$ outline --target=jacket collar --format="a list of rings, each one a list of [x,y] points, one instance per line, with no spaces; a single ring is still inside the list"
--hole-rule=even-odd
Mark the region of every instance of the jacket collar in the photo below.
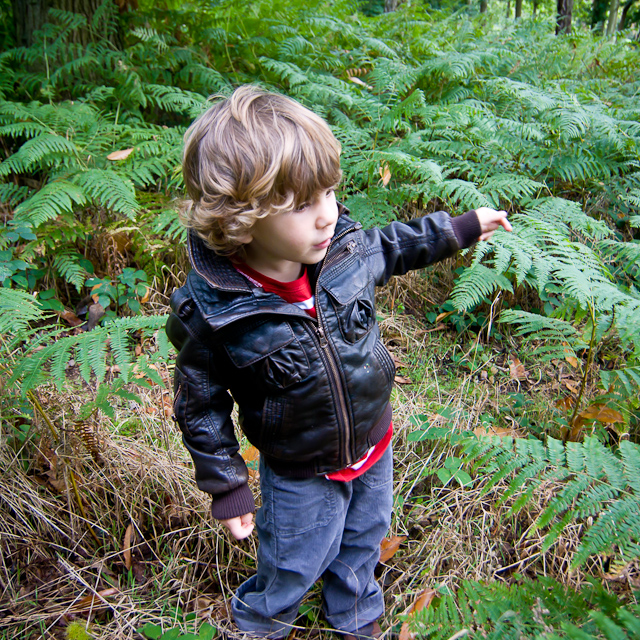
[[[251,293],[253,289],[250,283],[233,266],[229,259],[218,255],[212,250],[208,248],[204,242],[193,230],[189,230],[188,237],[188,246],[189,258],[194,271],[204,279],[211,286],[217,289],[247,293]],[[339,217],[331,244],[326,255],[330,254],[335,241],[352,228],[361,228],[360,224],[347,217],[348,211],[342,204],[338,202]]]

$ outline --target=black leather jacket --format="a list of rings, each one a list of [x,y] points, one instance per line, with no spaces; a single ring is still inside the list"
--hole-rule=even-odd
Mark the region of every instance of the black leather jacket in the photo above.
[[[300,477],[337,471],[356,460],[385,434],[391,419],[389,400],[394,379],[394,362],[380,340],[374,305],[374,289],[392,277],[450,256],[479,237],[479,226],[475,212],[453,219],[442,211],[407,223],[394,222],[382,229],[365,230],[342,212],[324,262],[308,267],[315,298],[317,320],[280,297],[256,287],[234,269],[230,261],[211,252],[195,234],[189,234],[189,251],[193,267],[184,286],[174,292],[171,300],[172,310],[166,332],[178,351],[175,372],[174,416],[182,431],[184,442],[193,457],[198,487],[214,496],[212,514],[219,519],[242,515],[254,509],[245,463],[240,455],[232,419],[233,399],[239,406],[239,424],[249,440],[277,472]]]

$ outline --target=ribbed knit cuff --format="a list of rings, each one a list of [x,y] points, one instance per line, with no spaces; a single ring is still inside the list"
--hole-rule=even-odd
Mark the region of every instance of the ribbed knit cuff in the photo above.
[[[451,221],[456,238],[461,249],[466,248],[477,242],[482,232],[479,220],[475,210],[471,210],[462,215],[450,219]]]
[[[213,496],[211,511],[213,518],[220,520],[226,520],[232,518],[239,517],[246,514],[255,512],[255,501],[252,492],[246,483],[229,492],[218,496]]]

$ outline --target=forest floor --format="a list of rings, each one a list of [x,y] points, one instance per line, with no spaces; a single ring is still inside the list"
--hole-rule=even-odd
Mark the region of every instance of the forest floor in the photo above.
[[[80,423],[73,418],[92,391],[80,380],[63,395],[41,386],[37,397],[43,409],[20,442],[3,433],[0,490],[4,496],[0,518],[0,639],[93,637],[99,640],[141,638],[139,630],[148,625],[194,633],[206,622],[229,635],[229,602],[234,589],[255,570],[256,538],[235,542],[209,515],[209,498],[195,487],[191,462],[172,421],[171,370],[158,371],[164,383],[135,388],[144,404],[122,400],[114,420],[102,416]],[[563,409],[562,398],[577,391],[579,371],[567,362],[529,363],[520,345],[508,338],[487,342],[485,334],[460,336],[446,323],[429,324],[414,310],[420,306],[420,292],[408,298],[396,283],[381,293],[381,334],[398,365],[394,395],[395,511],[378,572],[388,609],[382,624],[386,638],[398,637],[404,617],[416,601],[455,590],[462,580],[509,581],[547,574],[568,585],[579,586],[585,575],[569,569],[570,558],[579,538],[579,526],[568,527],[550,551],[542,552],[542,536],[531,527],[545,500],[514,515],[507,513],[515,498],[500,504],[502,484],[485,491],[481,481],[463,487],[454,479],[444,484],[434,473],[457,453],[440,442],[409,439],[421,424],[519,437],[535,429],[561,435],[552,425]],[[321,613],[320,589],[317,585],[304,601],[294,638],[330,637]],[[245,445],[252,485],[257,488],[256,451]],[[606,574],[606,567],[588,567],[588,571]],[[57,445],[52,445],[51,428],[58,431]],[[80,632],[88,625],[89,636]]]

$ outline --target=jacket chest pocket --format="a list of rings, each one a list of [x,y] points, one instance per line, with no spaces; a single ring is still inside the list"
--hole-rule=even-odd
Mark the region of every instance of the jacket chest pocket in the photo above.
[[[288,323],[264,321],[245,328],[224,343],[224,347],[232,363],[239,369],[252,371],[256,377],[280,389],[286,388],[307,378],[310,372],[309,359]]]
[[[376,324],[376,317],[374,303],[374,295],[375,285],[368,268],[355,264],[352,269],[346,270],[323,287],[327,293],[337,316],[341,332],[345,340],[350,343],[354,343],[365,337]]]

